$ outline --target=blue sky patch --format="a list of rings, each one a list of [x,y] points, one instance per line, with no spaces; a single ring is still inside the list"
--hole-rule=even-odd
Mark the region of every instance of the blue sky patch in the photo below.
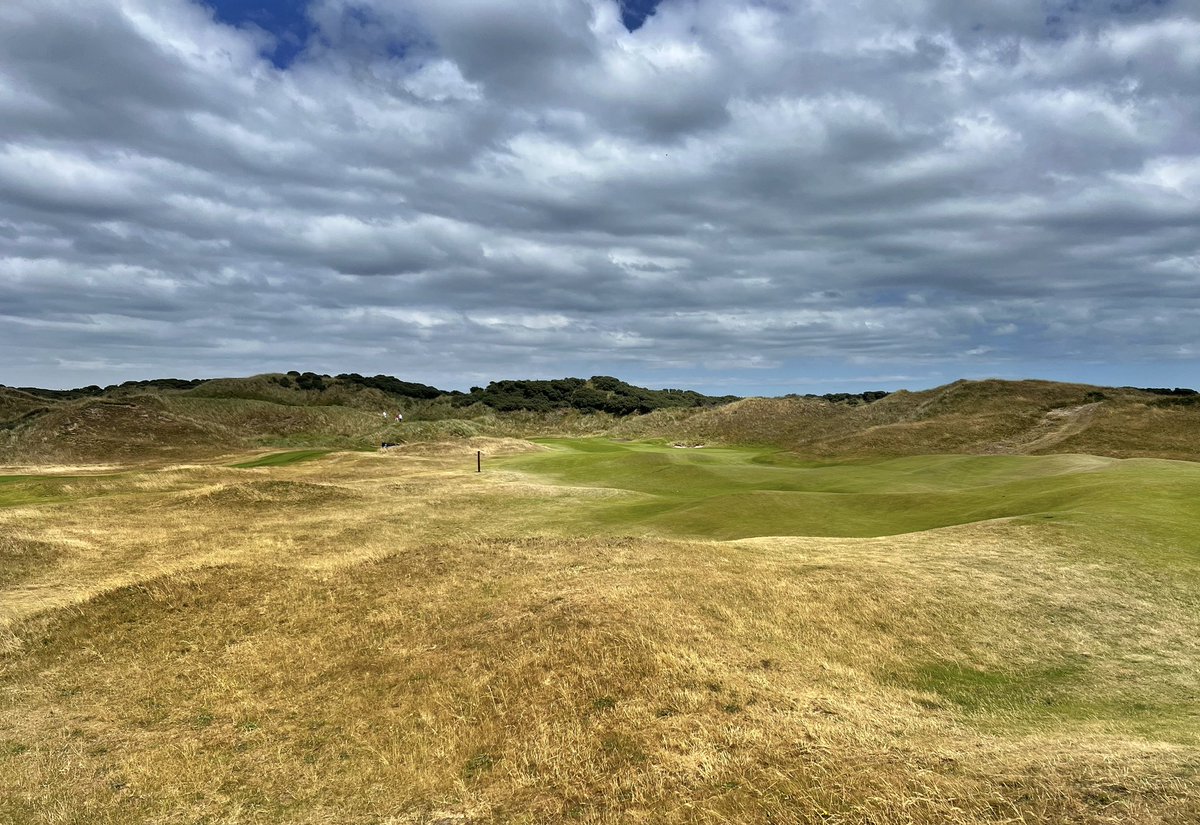
[[[272,34],[276,39],[275,47],[266,54],[278,68],[287,68],[303,50],[315,31],[307,15],[308,3],[295,0],[201,0],[204,4],[213,10],[218,21],[235,27],[256,26]],[[653,15],[662,0],[619,0],[623,25],[632,32],[640,28],[648,17]]]
[[[659,4],[660,0],[621,0],[622,21],[629,31],[635,31],[643,25],[647,17],[651,16]]]
[[[287,68],[304,48],[314,31],[306,12],[308,4],[294,0],[204,0],[204,4],[213,9],[218,20],[225,24],[239,27],[256,26],[272,34],[276,39],[275,48],[266,54],[278,68]]]

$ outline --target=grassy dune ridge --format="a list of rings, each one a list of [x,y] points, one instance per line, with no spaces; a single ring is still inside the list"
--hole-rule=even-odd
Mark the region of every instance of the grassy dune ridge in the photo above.
[[[766,448],[679,449],[667,444],[582,439],[488,440],[477,437],[375,453],[258,453],[212,462],[82,472],[77,468],[15,468],[0,484],[0,633],[0,822],[686,823],[1193,822],[1200,818],[1200,590],[1197,579],[1200,464],[1087,456],[945,455],[809,461]],[[486,451],[485,473],[474,473],[474,450]]]
[[[381,441],[413,443],[477,437],[584,436],[681,439],[695,443],[771,446],[813,459],[941,454],[1079,454],[1200,460],[1200,405],[1196,397],[1171,397],[1139,390],[1041,381],[960,381],[926,391],[893,393],[872,403],[840,402],[808,397],[749,398],[722,405],[662,409],[649,414],[621,416],[570,409],[500,412],[479,402],[462,407],[463,397],[415,398],[392,396],[374,387],[336,379],[321,382],[322,389],[306,389],[280,375],[211,380],[187,389],[145,385],[118,387],[91,397],[56,399],[0,387],[0,463],[175,463],[264,447],[287,448],[374,449]],[[406,416],[402,426],[393,419],[399,410]]]
[[[1031,380],[1021,381],[960,381],[922,392],[899,391],[868,405],[844,406],[809,398],[750,398],[727,405],[683,414],[670,410],[622,420],[611,433],[635,438],[658,437],[714,443],[772,445],[811,458],[871,457],[955,453],[980,454],[1033,454],[1072,453],[1130,457],[1156,457],[1194,460],[1200,457],[1200,404],[1185,404],[1138,390]]]

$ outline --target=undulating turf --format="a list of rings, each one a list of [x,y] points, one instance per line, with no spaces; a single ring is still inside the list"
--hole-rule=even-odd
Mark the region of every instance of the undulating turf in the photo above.
[[[236,468],[245,469],[268,467],[277,467],[312,460],[326,455],[332,451],[325,449],[317,450],[298,450],[273,453],[249,461],[230,465]]]
[[[1200,564],[1200,467],[1178,462],[1087,457],[935,456],[816,463],[756,449],[688,449],[638,442],[546,440],[539,452],[526,442],[426,444],[379,454],[294,450],[244,462],[257,472],[210,464],[128,469],[110,476],[23,478],[0,485],[0,496],[42,486],[62,499],[0,508],[0,822],[420,825],[576,823],[933,825],[1016,822],[1141,825],[1200,822]],[[475,473],[475,448],[487,454],[482,475]]]
[[[1122,460],[1072,455],[1032,456],[984,456],[938,455],[844,462],[802,462],[779,452],[740,448],[682,448],[659,444],[599,440],[540,439],[551,450],[503,459],[499,466],[562,484],[627,491],[628,495],[593,497],[573,506],[571,519],[579,530],[630,533],[654,533],[720,539],[778,535],[867,537],[898,534],[999,518],[1018,518],[1062,522],[1086,529],[1126,532],[1151,552],[1157,538],[1170,539],[1172,555],[1187,554],[1189,546],[1200,559],[1200,464],[1150,459]]]
[[[5,507],[61,501],[70,497],[64,493],[64,485],[74,480],[68,477],[54,476],[21,475],[0,477],[0,507]]]

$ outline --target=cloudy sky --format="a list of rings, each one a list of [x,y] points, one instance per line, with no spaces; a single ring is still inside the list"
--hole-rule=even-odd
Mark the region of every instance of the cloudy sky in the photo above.
[[[1200,0],[191,0],[3,0],[0,4],[0,383],[66,387],[139,378],[238,375],[288,369],[389,374],[455,389],[496,379],[612,374],[637,383],[745,394],[928,387],[962,377],[1038,377],[1133,385],[1200,386]]]

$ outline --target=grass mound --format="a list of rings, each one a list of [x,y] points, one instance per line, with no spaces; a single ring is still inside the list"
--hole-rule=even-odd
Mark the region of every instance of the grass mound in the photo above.
[[[101,462],[119,462],[141,459],[148,453],[163,456],[213,453],[228,441],[228,435],[210,425],[180,414],[170,408],[168,403],[156,397],[144,396],[124,400],[92,399],[52,406],[39,415],[19,424],[8,433],[8,454],[21,460],[42,463]]]
[[[231,465],[236,468],[243,469],[284,466],[290,464],[311,460],[322,457],[328,454],[331,450],[295,450],[268,454],[252,460]]]
[[[224,508],[314,505],[341,503],[349,504],[356,496],[352,490],[337,485],[285,480],[262,480],[232,484],[225,484],[180,494],[178,500],[186,506],[202,506],[219,509]]]
[[[8,534],[0,534],[0,588],[26,580],[32,575],[41,570],[54,565],[62,556],[63,550],[51,542],[28,537]]]

